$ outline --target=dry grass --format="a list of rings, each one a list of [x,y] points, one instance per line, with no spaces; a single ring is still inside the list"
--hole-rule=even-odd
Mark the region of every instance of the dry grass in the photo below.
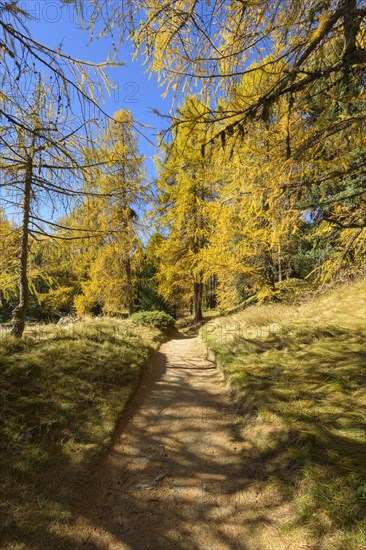
[[[118,417],[135,387],[152,346],[156,347],[161,335],[157,330],[139,327],[127,321],[110,321],[89,322],[62,328],[51,326],[28,327],[25,339],[19,342],[7,335],[0,339],[0,372],[2,405],[0,421],[2,489],[0,502],[1,520],[1,549],[53,548],[51,526],[71,521],[70,505],[73,493],[87,464],[110,443]]]
[[[278,540],[274,537],[269,548],[275,548],[278,541],[283,539],[296,546],[303,542],[306,548],[343,549],[364,549],[366,545],[366,377],[365,325],[366,321],[365,280],[335,289],[330,293],[297,306],[281,305],[254,306],[241,313],[225,318],[221,327],[219,318],[210,322],[202,331],[211,348],[215,350],[224,373],[236,395],[244,418],[241,423],[242,457],[249,470],[256,464],[252,477],[266,487],[270,486],[280,505],[279,510],[286,510]]]

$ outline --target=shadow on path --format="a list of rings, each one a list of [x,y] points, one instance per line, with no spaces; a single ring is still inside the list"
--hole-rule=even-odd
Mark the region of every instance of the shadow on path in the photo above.
[[[257,511],[255,502],[256,494],[242,468],[237,444],[232,439],[230,428],[236,412],[229,400],[219,373],[205,357],[205,351],[199,339],[179,336],[166,343],[154,355],[153,360],[136,393],[122,416],[115,436],[113,449],[88,476],[76,503],[76,523],[71,529],[76,537],[75,548],[118,549],[146,550],[151,549],[246,549],[251,537],[251,529],[270,518]]]

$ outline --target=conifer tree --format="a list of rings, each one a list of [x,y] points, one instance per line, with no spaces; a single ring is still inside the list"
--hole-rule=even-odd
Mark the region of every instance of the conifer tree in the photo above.
[[[28,274],[30,238],[39,239],[50,234],[46,227],[58,225],[43,218],[39,208],[46,203],[49,209],[58,204],[64,204],[71,198],[77,199],[79,192],[76,186],[82,175],[82,168],[78,151],[85,144],[85,135],[80,134],[75,127],[74,122],[60,107],[60,100],[40,77],[38,83],[29,99],[29,109],[26,127],[10,123],[2,128],[1,140],[3,153],[0,166],[4,179],[2,186],[7,192],[7,197],[2,199],[20,212],[19,274],[19,302],[13,312],[13,325],[12,332],[14,336],[21,337],[24,330],[29,297],[29,278]]]
[[[77,297],[76,304],[79,313],[86,313],[99,305],[105,313],[119,312],[126,306],[129,314],[133,314],[137,288],[136,273],[143,252],[139,232],[139,224],[138,210],[148,198],[148,186],[145,180],[143,165],[144,159],[138,152],[137,140],[132,128],[133,122],[130,112],[121,110],[114,114],[114,120],[109,123],[96,151],[91,153],[95,163],[100,165],[89,177],[85,187],[92,193],[97,193],[95,197],[86,199],[78,214],[81,219],[101,234],[100,238],[92,244],[92,257],[83,286],[83,294]]]
[[[165,158],[161,164],[158,185],[160,193],[158,206],[160,231],[163,236],[158,249],[158,255],[160,259],[159,269],[157,277],[161,294],[168,300],[178,291],[184,296],[187,306],[191,304],[194,314],[194,322],[202,321],[202,308],[204,285],[207,276],[205,263],[201,253],[207,245],[210,233],[208,206],[215,196],[215,184],[212,174],[212,160],[208,157],[201,159],[200,145],[207,136],[207,126],[197,127],[187,124],[179,127],[170,146],[165,149]],[[194,109],[199,117],[202,106],[194,97],[187,99],[179,111],[183,114],[188,109]]]

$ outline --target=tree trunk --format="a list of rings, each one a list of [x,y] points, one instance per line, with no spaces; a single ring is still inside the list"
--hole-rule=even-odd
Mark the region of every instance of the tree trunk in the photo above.
[[[211,277],[210,275],[210,309],[212,309],[216,308],[217,304],[216,297],[216,288],[217,284],[216,275],[212,275]]]
[[[3,292],[0,288],[0,304],[3,309],[5,309],[7,306],[8,305]]]
[[[194,318],[193,322],[195,323],[199,322],[203,320],[202,309],[203,284],[200,282],[195,282],[194,285],[194,294],[193,298],[194,314]]]
[[[28,250],[29,230],[30,208],[32,183],[33,167],[32,160],[30,160],[27,167],[25,177],[23,205],[22,208],[23,212],[20,247],[19,270],[19,302],[12,312],[12,329],[11,334],[16,337],[21,338],[23,334],[25,326],[25,318],[28,305],[28,298],[29,292],[27,267],[28,269]]]
[[[357,43],[357,36],[360,31],[361,25],[364,18],[364,12],[362,9],[358,9],[357,0],[344,0],[343,5],[343,22],[345,45],[345,50],[343,56],[343,61],[344,73],[347,89],[349,85],[349,81],[352,65],[358,63],[363,64],[366,59],[364,49],[359,47]]]
[[[265,286],[271,289],[271,291],[275,291],[275,282],[274,269],[273,260],[270,252],[266,251],[263,256],[264,258],[264,265],[263,270]]]

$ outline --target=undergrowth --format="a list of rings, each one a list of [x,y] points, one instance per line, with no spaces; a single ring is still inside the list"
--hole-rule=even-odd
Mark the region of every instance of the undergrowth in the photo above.
[[[161,311],[155,310],[153,311],[143,311],[135,313],[131,316],[131,320],[138,325],[148,326],[159,329],[163,331],[167,331],[175,326],[175,322],[174,318],[168,313]]]

